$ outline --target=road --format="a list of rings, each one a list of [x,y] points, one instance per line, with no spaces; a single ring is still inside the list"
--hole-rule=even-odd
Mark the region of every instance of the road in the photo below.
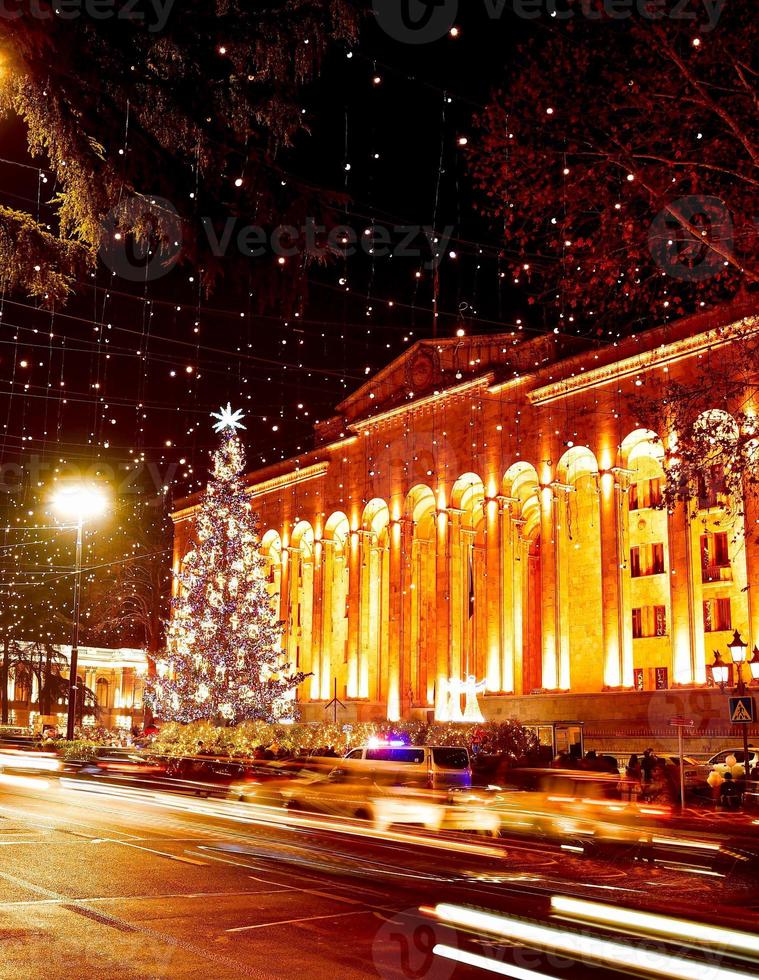
[[[224,801],[200,800],[102,787],[95,793],[86,785],[29,778],[0,783],[0,978],[87,978],[309,978],[339,980],[372,976],[442,980],[486,973],[432,954],[435,943],[456,949],[462,945],[460,933],[418,911],[444,901],[547,922],[551,895],[569,895],[730,925],[739,922],[750,931],[759,925],[759,886],[754,872],[702,871],[682,860],[678,865],[592,859],[567,852],[558,844],[468,837],[434,838],[408,828],[375,836],[368,826]],[[549,976],[588,977],[587,969],[565,960],[546,969]],[[520,950],[508,943],[485,951],[511,964]],[[595,967],[594,978],[621,972]],[[531,969],[549,958],[531,955]]]

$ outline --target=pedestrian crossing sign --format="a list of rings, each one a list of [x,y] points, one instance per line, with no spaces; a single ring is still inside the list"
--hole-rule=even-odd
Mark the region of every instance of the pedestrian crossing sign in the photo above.
[[[730,719],[731,723],[753,723],[755,719],[754,708],[754,702],[751,696],[729,697],[729,703]]]

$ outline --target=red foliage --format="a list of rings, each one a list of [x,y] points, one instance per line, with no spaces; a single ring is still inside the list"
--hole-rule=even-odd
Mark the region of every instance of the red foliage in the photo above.
[[[730,0],[711,31],[703,0],[689,0],[679,17],[637,15],[626,20],[587,17],[587,0],[566,0],[576,15],[521,47],[514,70],[478,119],[479,139],[470,140],[469,163],[476,185],[483,195],[482,210],[504,225],[504,254],[513,257],[514,278],[526,287],[531,299],[556,310],[556,324],[570,330],[569,317],[598,331],[650,322],[704,308],[757,285],[759,272],[756,200],[759,177],[759,70],[756,59],[759,31],[752,0]],[[655,8],[672,13],[685,5],[668,0]]]

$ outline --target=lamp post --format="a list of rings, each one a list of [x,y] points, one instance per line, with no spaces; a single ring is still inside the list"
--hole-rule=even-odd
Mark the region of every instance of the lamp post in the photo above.
[[[56,513],[63,518],[76,522],[65,526],[76,531],[76,543],[74,585],[74,601],[68,702],[67,713],[67,739],[73,741],[76,717],[78,681],[78,660],[83,533],[85,521],[93,519],[105,513],[107,506],[107,498],[101,488],[78,485],[66,485],[58,490],[52,502]]]
[[[759,680],[759,649],[754,645],[751,658],[747,659],[748,644],[744,641],[736,628],[732,640],[726,645],[733,662],[737,668],[737,675],[735,689],[738,696],[745,696],[747,689],[747,685],[743,678],[742,669],[745,663],[749,665],[751,676],[750,680]],[[728,664],[723,661],[718,651],[714,651],[715,660],[712,666],[712,675],[723,691],[728,679]],[[743,761],[745,776],[749,776],[748,767],[749,756],[748,749],[748,724],[741,724],[743,732]]]

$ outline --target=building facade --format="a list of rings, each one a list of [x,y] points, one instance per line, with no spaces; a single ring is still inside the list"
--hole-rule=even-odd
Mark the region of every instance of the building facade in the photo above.
[[[345,717],[358,719],[455,718],[459,702],[449,694],[470,677],[482,683],[481,705],[486,718],[513,717],[532,722],[570,717],[589,722],[615,716],[648,721],[684,710],[672,692],[689,692],[686,707],[708,716],[714,693],[709,666],[737,628],[751,646],[759,641],[759,509],[752,493],[737,507],[716,486],[669,509],[659,506],[672,436],[652,430],[638,412],[640,393],[654,394],[664,379],[691,379],[709,360],[735,357],[734,338],[759,332],[759,317],[748,315],[730,326],[702,317],[602,345],[554,334],[526,340],[520,332],[420,341],[337,406],[335,416],[316,425],[316,450],[249,475],[249,490],[260,519],[273,596],[283,623],[285,660],[310,674],[297,693],[305,720],[318,720],[335,692],[346,705]],[[191,544],[195,501],[191,497],[175,514],[174,571]]]
[[[109,728],[131,729],[136,726],[141,727],[143,719],[143,692],[148,663],[145,651],[133,648],[104,648],[83,646],[78,649],[78,676],[80,685],[93,693],[97,703],[97,713],[85,705],[83,719],[85,725],[97,724]],[[44,686],[41,661],[38,670],[31,668],[32,657],[12,666],[8,672],[7,699],[9,725],[32,726],[39,715],[40,684]],[[71,652],[70,645],[55,646],[59,656],[52,668],[55,674],[67,678]],[[51,706],[51,713],[57,715],[59,727],[65,731],[67,707],[64,699],[62,703],[56,703]],[[20,644],[20,650],[34,645]]]

